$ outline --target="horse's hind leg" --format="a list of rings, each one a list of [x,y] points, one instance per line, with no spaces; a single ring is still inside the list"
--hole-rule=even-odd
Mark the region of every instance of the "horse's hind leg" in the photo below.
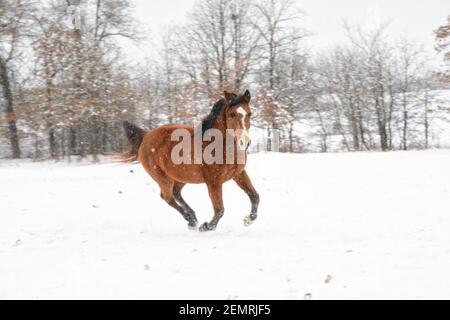
[[[244,219],[244,226],[248,226],[254,222],[257,218],[257,214],[260,198],[258,194],[252,184],[250,179],[247,174],[245,169],[240,175],[234,178],[235,181],[242,190],[248,195],[251,202],[251,211],[250,215],[246,216]]]
[[[223,216],[224,215],[224,211],[222,195],[222,184],[210,183],[212,184],[207,184],[209,195],[211,199],[213,205],[214,211],[214,216],[210,223],[206,222],[200,226],[199,231],[203,232],[208,231],[212,231],[216,229],[218,223]]]
[[[173,189],[173,195],[178,204],[183,208],[185,213],[190,217],[190,221],[195,222],[195,227],[197,223],[197,219],[194,211],[186,202],[183,198],[181,194],[181,192],[185,184],[180,182],[175,182]]]
[[[162,170],[157,167],[150,171],[151,175],[159,185],[161,190],[161,198],[166,201],[169,205],[178,211],[188,223],[188,227],[192,229],[196,229],[197,225],[197,219],[194,220],[192,214],[184,208],[178,204],[174,197],[174,191],[175,181],[168,177]]]
[[[197,227],[197,220],[193,214],[187,211],[176,202],[174,197],[173,197],[168,200],[165,198],[161,192],[161,197],[172,207],[176,209],[183,217],[188,223],[188,227],[194,231]]]

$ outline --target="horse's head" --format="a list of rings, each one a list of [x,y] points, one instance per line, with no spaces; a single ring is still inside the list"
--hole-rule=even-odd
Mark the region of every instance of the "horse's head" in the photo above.
[[[237,141],[238,145],[241,150],[245,150],[249,147],[251,140],[248,131],[250,127],[250,123],[251,113],[250,105],[251,96],[248,90],[242,95],[237,95],[233,93],[224,92],[225,102],[225,108],[226,128],[229,130],[233,130],[234,137]]]

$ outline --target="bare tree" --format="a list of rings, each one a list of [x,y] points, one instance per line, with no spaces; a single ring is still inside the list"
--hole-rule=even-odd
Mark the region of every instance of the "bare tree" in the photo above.
[[[64,0],[46,1],[33,10],[23,11],[24,4],[32,4],[29,0],[2,1],[0,16],[0,81],[2,109],[7,125],[3,131],[8,133],[8,144],[15,156],[24,155],[62,157],[96,155],[125,148],[120,122],[125,119],[153,127],[169,122],[190,123],[201,118],[221,96],[224,89],[237,92],[246,88],[251,89],[255,106],[253,123],[266,138],[266,150],[270,150],[275,137],[281,137],[280,151],[301,152],[308,148],[319,151],[342,150],[352,151],[427,148],[434,142],[434,119],[440,118],[445,105],[437,108],[435,89],[439,86],[435,81],[420,46],[407,39],[390,40],[387,25],[369,29],[345,27],[350,42],[319,54],[310,53],[303,38],[309,35],[301,26],[303,14],[294,0],[198,0],[185,23],[167,26],[160,46],[154,46],[159,55],[145,63],[135,65],[127,63],[121,41],[143,41],[133,16],[133,9],[129,0]],[[438,47],[445,59],[448,49],[448,27],[443,25],[436,33]]]
[[[295,6],[294,0],[264,0],[255,2],[256,14],[252,20],[254,26],[258,31],[261,37],[263,44],[263,57],[267,65],[266,69],[268,80],[270,90],[274,90],[278,80],[276,76],[276,66],[279,56],[289,50],[291,43],[305,37],[308,33],[297,26],[304,14]]]
[[[397,74],[399,78],[399,87],[401,103],[401,118],[402,122],[401,145],[402,150],[408,150],[408,137],[410,121],[410,109],[413,103],[417,98],[417,86],[418,78],[424,66],[424,62],[422,58],[423,54],[423,50],[412,41],[402,36],[397,46],[399,52],[398,63],[398,70]]]
[[[385,38],[387,25],[383,25],[373,30],[365,31],[359,27],[355,30],[346,24],[345,26],[348,36],[355,50],[355,54],[362,58],[361,63],[368,81],[367,85],[370,102],[375,111],[380,147],[383,152],[392,149],[392,119],[395,103],[394,77],[392,59],[390,52],[392,48]]]
[[[17,1],[3,0],[0,4],[0,84],[5,102],[5,112],[8,125],[9,137],[13,158],[20,158],[21,154],[16,114],[14,110],[14,95],[12,91],[11,78],[11,65],[17,56],[17,47],[22,39],[21,38],[25,25],[27,19],[26,14],[30,8],[31,4],[26,1]]]
[[[262,95],[260,101],[269,103],[262,108],[275,111],[280,113],[272,117],[263,117],[267,134],[267,145],[269,149],[272,142],[272,130],[281,130],[280,123],[288,123],[294,121],[293,113],[283,109],[287,105],[280,100],[281,97],[287,97],[282,93],[281,86],[282,78],[281,74],[285,58],[290,53],[297,50],[301,39],[307,36],[307,32],[299,27],[303,14],[293,0],[266,0],[262,1],[258,1],[253,4],[255,12],[251,20],[260,37],[261,46],[260,59],[260,65],[258,72],[258,82],[267,84],[262,86],[263,90],[260,91]],[[292,138],[293,126],[290,127],[290,135]],[[269,118],[273,119],[272,123],[266,122]],[[286,119],[280,122],[280,117],[286,117]]]
[[[435,32],[436,36],[436,50],[441,53],[443,58],[444,64],[442,68],[442,71],[438,74],[443,82],[447,84],[450,83],[450,16],[447,17],[447,23],[438,28]]]

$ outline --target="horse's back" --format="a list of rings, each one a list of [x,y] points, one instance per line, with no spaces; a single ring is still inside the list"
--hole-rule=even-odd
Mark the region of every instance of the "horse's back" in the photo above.
[[[167,124],[147,132],[144,137],[140,150],[140,161],[146,170],[153,176],[151,172],[160,170],[174,181],[185,183],[194,183],[192,184],[204,183],[208,180],[214,179],[223,182],[230,180],[241,173],[245,169],[245,164],[217,164],[205,165],[203,162],[199,164],[194,162],[194,141],[191,139],[191,152],[190,163],[175,164],[171,158],[173,148],[180,143],[179,136],[174,140],[172,134],[177,130],[187,130],[193,140],[194,126],[174,124]]]
[[[173,133],[177,130],[186,130],[192,137],[194,130],[194,126],[190,125],[168,124],[149,131],[145,134],[144,139],[139,152],[140,154],[140,162],[149,173],[153,176],[151,172],[161,170],[167,176],[176,181],[186,183],[203,183],[204,181],[201,169],[202,165],[188,164],[180,164],[176,165],[171,159],[172,151],[175,145],[180,144],[179,140],[173,139]]]
[[[167,124],[154,129],[147,132],[144,137],[144,142],[149,145],[158,146],[161,144],[170,144],[171,138],[173,133],[177,130],[186,130],[190,133],[193,132],[193,126],[191,125],[171,124]]]

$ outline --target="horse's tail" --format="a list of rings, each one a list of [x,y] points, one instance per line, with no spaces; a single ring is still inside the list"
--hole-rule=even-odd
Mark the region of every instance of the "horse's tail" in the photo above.
[[[138,155],[139,149],[142,143],[146,131],[127,121],[123,121],[123,126],[125,133],[130,144],[130,149],[124,153],[116,154],[115,156],[120,162],[129,163],[138,161]]]

